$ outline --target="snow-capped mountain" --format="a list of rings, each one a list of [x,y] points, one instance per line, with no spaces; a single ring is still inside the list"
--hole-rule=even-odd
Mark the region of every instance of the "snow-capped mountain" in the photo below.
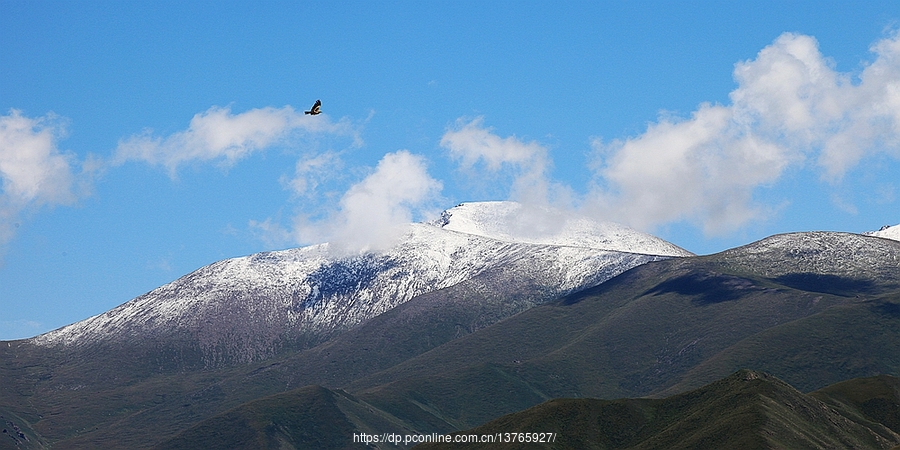
[[[746,245],[725,251],[719,254],[720,260],[750,270],[761,273],[768,277],[776,278],[788,275],[811,274],[821,277],[836,277],[848,280],[879,279],[895,280],[898,276],[897,268],[900,267],[900,245],[890,240],[876,239],[861,234],[840,232],[801,232],[774,235]]]
[[[884,226],[877,231],[871,231],[862,234],[873,236],[890,239],[896,240],[900,241],[900,224],[892,226]]]
[[[630,268],[649,261],[691,254],[658,238],[614,224],[592,222],[584,218],[555,216],[550,211],[529,211],[514,202],[467,203],[445,211],[437,221],[410,224],[404,237],[390,250],[350,256],[334,256],[328,244],[257,254],[216,262],[99,315],[31,339],[35,345],[85,347],[115,343],[158,348],[183,343],[199,354],[207,366],[255,360],[275,355],[284,347],[309,347],[426,292],[439,290],[478,276],[490,280],[486,273],[527,273],[546,293],[544,301],[602,282]]]
[[[671,256],[693,256],[691,253],[664,240],[613,222],[600,222],[565,211],[507,201],[493,202],[464,203],[442,213],[440,218],[432,223],[448,230],[506,241],[540,244],[583,247],[612,251]]]

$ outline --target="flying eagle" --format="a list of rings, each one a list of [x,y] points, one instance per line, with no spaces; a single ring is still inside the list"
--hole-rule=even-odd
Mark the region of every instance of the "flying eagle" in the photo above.
[[[321,113],[320,109],[321,107],[321,101],[317,99],[312,108],[308,111],[303,112],[308,115],[317,115]]]

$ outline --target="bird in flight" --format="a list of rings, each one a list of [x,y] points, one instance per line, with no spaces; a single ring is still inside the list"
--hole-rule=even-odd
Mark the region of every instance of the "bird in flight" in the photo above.
[[[308,115],[317,115],[321,113],[321,102],[320,100],[316,100],[310,111],[305,111],[304,113]]]

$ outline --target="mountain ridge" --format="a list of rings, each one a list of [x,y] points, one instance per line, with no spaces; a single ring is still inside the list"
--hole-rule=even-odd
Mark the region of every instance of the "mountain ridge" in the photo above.
[[[436,265],[471,256],[484,264],[458,283],[414,295],[366,319],[272,352],[226,361],[229,349],[217,349],[209,364],[191,335],[126,335],[135,345],[93,340],[84,346],[36,345],[32,340],[12,341],[0,347],[0,413],[56,448],[136,448],[152,446],[213,416],[251,402],[309,385],[347,393],[332,398],[359,400],[419,432],[444,432],[469,428],[556,397],[659,397],[681,393],[722,377],[740,367],[757,367],[807,391],[852,377],[900,371],[895,355],[900,353],[900,276],[896,273],[900,242],[850,233],[812,232],[777,235],[716,254],[683,258],[608,251],[588,247],[509,242],[426,224],[412,226],[446,240],[422,248]],[[358,301],[358,288],[402,279],[401,263],[380,260],[385,253],[329,267],[327,248],[319,247],[326,269],[307,271],[320,288],[297,301],[324,301],[334,293]],[[248,265],[271,268],[282,262],[291,252],[258,254],[223,263],[239,273]],[[322,390],[307,392],[311,401],[323,400]],[[272,435],[279,442],[292,438],[282,430]],[[274,273],[261,270],[255,277],[268,280]]]
[[[345,388],[371,403],[427,424],[430,410],[469,426],[547,398],[566,397],[614,398],[669,395],[698,387],[741,367],[757,367],[774,373],[806,391],[853,377],[900,373],[900,363],[895,356],[900,350],[900,274],[896,274],[895,257],[900,255],[900,243],[857,234],[790,234],[733,252],[659,261],[638,266],[602,284],[520,313],[477,333],[460,338],[383,371],[354,381]],[[808,277],[807,267],[818,267],[826,274],[841,274],[848,261],[831,259],[837,244],[846,244],[850,250],[873,246],[873,254],[890,256],[849,280],[835,275],[821,279]],[[796,247],[825,251],[800,252],[782,267],[798,267],[799,279],[781,270],[784,249],[771,245],[788,239],[809,244]],[[463,413],[454,401],[432,393],[462,390],[468,410]],[[755,251],[767,247],[769,254]]]
[[[543,279],[536,282],[548,289],[547,297],[562,295],[600,282],[639,263],[688,253],[660,239],[619,226],[610,227],[618,234],[599,238],[608,248],[614,240],[617,251],[594,245],[573,245],[573,236],[585,228],[585,222],[577,222],[576,232],[562,228],[531,243],[499,239],[478,230],[479,224],[503,214],[489,214],[493,207],[505,211],[516,210],[515,203],[501,202],[486,204],[465,204],[447,211],[443,223],[411,224],[400,243],[388,251],[336,257],[326,244],[232,258],[210,264],[106,312],[28,340],[39,346],[89,346],[116,340],[140,345],[155,340],[154,348],[174,340],[195,343],[191,351],[208,367],[261,360],[291,349],[311,347],[422,294],[453,285],[498,266],[522,266],[530,260]],[[497,224],[490,225],[491,231],[498,232]],[[663,255],[643,253],[659,250]],[[184,356],[182,364],[194,357]]]
[[[581,215],[547,206],[529,205],[508,201],[462,203],[441,213],[440,217],[428,223],[450,230],[499,240],[539,244],[592,248],[611,251],[668,256],[694,256],[691,252],[659,238],[613,222],[599,222]]]
[[[527,433],[552,432],[553,442],[530,444],[517,439],[507,443],[421,444],[414,449],[531,449],[535,448],[652,450],[692,448],[713,449],[725,448],[758,449],[781,448],[835,448],[888,449],[900,443],[900,435],[883,423],[857,415],[854,411],[836,404],[827,393],[803,394],[790,385],[765,372],[744,369],[694,390],[661,399],[632,398],[613,400],[585,399],[554,399],[526,410],[501,417],[475,428],[455,434],[474,436],[498,436],[513,430]],[[842,396],[850,386],[866,383],[867,379],[856,379],[829,388],[831,395]]]

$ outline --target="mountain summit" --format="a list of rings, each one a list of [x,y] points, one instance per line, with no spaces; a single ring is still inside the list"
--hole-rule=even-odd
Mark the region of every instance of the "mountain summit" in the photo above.
[[[583,247],[610,251],[684,257],[693,254],[664,240],[613,222],[600,222],[562,210],[507,201],[464,203],[443,212],[440,218],[432,223],[448,230],[505,241],[562,246]]]
[[[878,237],[896,240],[900,241],[900,225],[896,225],[892,226],[885,225],[880,229],[876,231],[871,231],[862,234]]]

